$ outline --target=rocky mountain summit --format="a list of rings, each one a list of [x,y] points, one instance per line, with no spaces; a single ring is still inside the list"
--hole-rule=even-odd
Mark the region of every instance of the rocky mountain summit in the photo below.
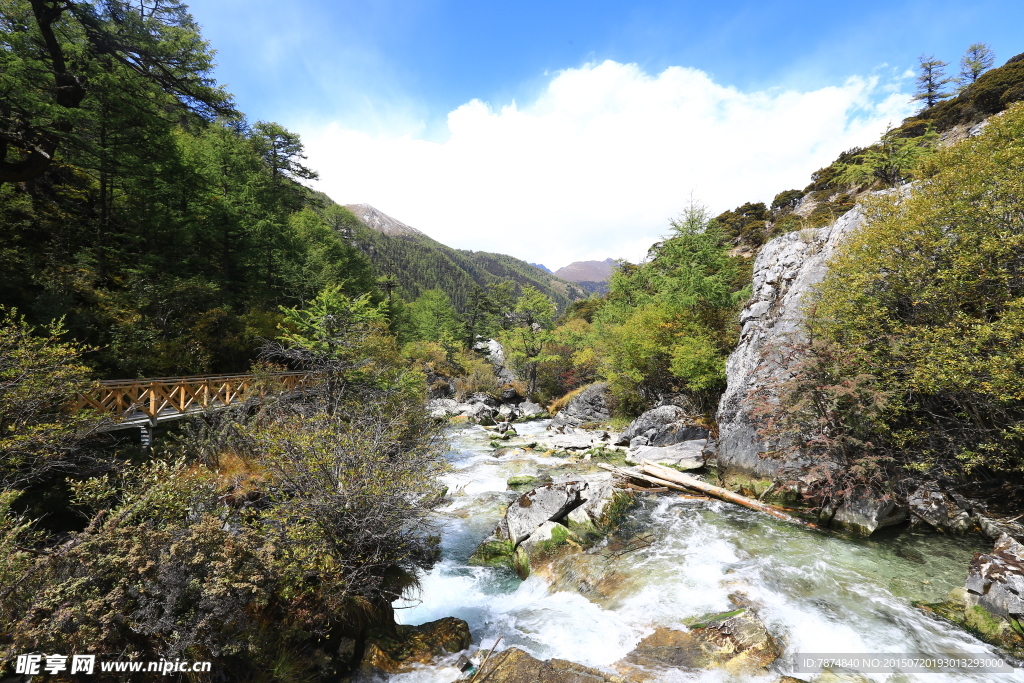
[[[609,258],[602,261],[580,261],[574,262],[555,271],[555,276],[571,282],[607,282],[615,270],[616,264],[614,259]]]
[[[368,204],[353,204],[344,206],[350,211],[365,225],[379,232],[389,236],[411,235],[426,236],[424,233],[382,212]]]

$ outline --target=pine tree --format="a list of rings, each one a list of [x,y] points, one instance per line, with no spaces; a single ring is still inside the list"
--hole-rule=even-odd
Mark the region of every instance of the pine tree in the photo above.
[[[943,89],[954,79],[946,78],[944,68],[949,64],[937,59],[933,56],[922,56],[920,58],[919,69],[920,73],[917,79],[917,90],[912,100],[924,102],[926,108],[932,107],[940,101],[950,97],[950,93]]]
[[[961,73],[957,80],[962,88],[967,86],[977,81],[980,75],[992,67],[994,63],[994,52],[987,43],[975,43],[969,47],[960,61]]]

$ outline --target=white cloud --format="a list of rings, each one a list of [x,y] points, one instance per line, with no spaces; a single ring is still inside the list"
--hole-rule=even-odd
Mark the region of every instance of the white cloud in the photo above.
[[[303,132],[310,165],[321,173],[320,188],[341,203],[367,203],[453,247],[506,253],[555,268],[575,260],[619,257],[638,260],[693,195],[717,213],[746,201],[770,201],[779,191],[806,186],[811,172],[829,163],[843,150],[875,141],[890,122],[895,124],[911,112],[908,96],[877,76],[849,78],[844,84],[808,92],[781,90],[748,93],[717,84],[701,70],[673,67],[651,76],[635,65],[606,61],[556,73],[535,102],[495,107],[475,99],[448,114],[449,140],[434,142],[403,136],[378,136],[332,124]]]

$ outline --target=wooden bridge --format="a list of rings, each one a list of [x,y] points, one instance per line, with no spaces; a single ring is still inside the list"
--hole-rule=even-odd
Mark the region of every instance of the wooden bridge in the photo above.
[[[137,427],[143,429],[143,442],[147,446],[152,436],[152,428],[161,422],[180,419],[212,409],[219,409],[270,393],[284,393],[303,390],[311,384],[312,374],[305,372],[282,372],[265,375],[234,374],[103,381],[91,392],[81,396],[74,408],[78,410],[91,409],[110,415],[115,420],[108,430]]]

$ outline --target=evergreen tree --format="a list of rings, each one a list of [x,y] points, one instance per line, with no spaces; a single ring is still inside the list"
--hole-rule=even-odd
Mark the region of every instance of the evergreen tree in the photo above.
[[[550,339],[550,329],[553,322],[556,308],[550,298],[528,285],[516,302],[514,309],[510,318],[515,324],[502,335],[502,340],[511,359],[524,370],[528,378],[528,392],[531,397],[536,392],[537,386],[538,366],[547,360],[549,354],[545,354],[545,345]]]
[[[957,80],[959,84],[963,88],[977,81],[981,74],[990,69],[994,63],[994,52],[987,43],[975,43],[969,47],[960,61],[960,75]]]
[[[921,55],[919,65],[919,75],[917,79],[917,89],[912,99],[924,103],[925,108],[931,107],[944,99],[948,99],[951,95],[945,88],[953,79],[945,77],[944,68],[949,64],[937,59],[933,56],[927,56]]]
[[[446,294],[440,289],[426,290],[422,295],[408,306],[408,315],[410,323],[410,336],[408,341],[427,341],[438,342],[447,347],[454,347],[462,335],[455,310]]]

